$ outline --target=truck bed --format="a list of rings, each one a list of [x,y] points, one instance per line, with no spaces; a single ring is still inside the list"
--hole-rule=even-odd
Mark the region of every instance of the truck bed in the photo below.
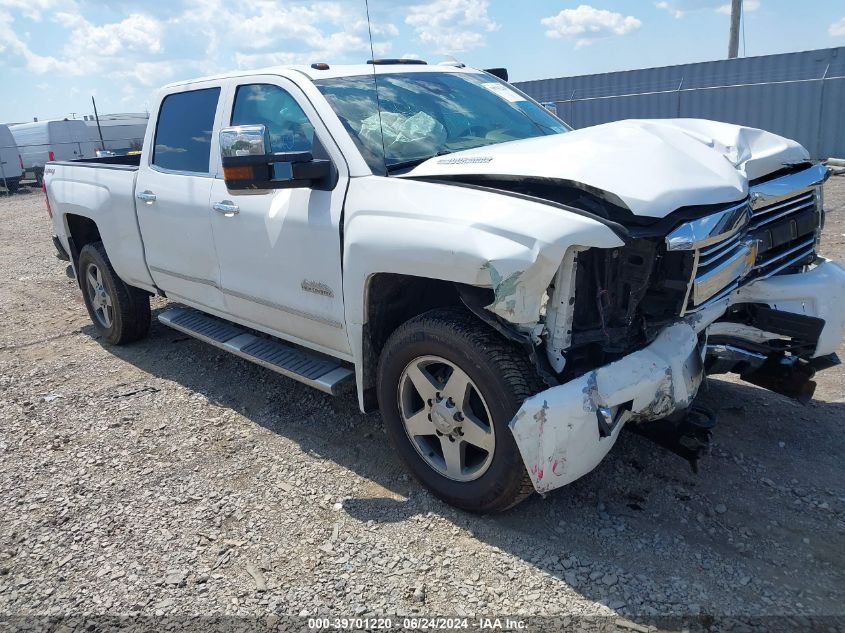
[[[68,239],[73,233],[73,227],[78,225],[78,217],[92,220],[96,225],[115,271],[129,284],[149,290],[154,290],[154,284],[147,268],[143,245],[136,217],[135,185],[140,162],[140,155],[108,157],[75,161],[55,161],[46,164],[44,180],[52,207],[54,231],[68,252],[72,254]]]

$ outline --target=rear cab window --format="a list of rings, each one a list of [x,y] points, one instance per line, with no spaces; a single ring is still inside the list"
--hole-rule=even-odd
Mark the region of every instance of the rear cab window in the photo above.
[[[165,97],[160,107],[154,141],[152,165],[161,169],[173,171],[206,174],[210,172],[211,143],[215,118],[220,92],[219,87],[175,93]]]

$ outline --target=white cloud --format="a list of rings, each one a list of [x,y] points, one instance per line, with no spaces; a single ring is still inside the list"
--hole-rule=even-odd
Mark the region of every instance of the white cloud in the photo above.
[[[760,0],[744,0],[742,9],[744,13],[756,11],[760,8],[761,4]],[[716,10],[718,12],[727,15],[731,15],[732,5],[730,3],[719,6]]]
[[[42,17],[44,13],[53,9],[58,5],[62,4],[62,0],[0,0],[0,9],[13,10],[19,11],[23,15],[28,18],[35,21],[41,21]]]
[[[624,16],[623,14],[595,8],[589,5],[581,5],[574,9],[564,9],[554,16],[542,18],[541,23],[548,29],[544,32],[548,38],[558,39],[576,37],[576,47],[588,45],[595,39],[617,35],[625,35],[640,28],[642,22],[634,16]]]
[[[429,3],[410,6],[405,22],[414,28],[417,36],[422,42],[435,48],[435,52],[443,54],[464,52],[485,45],[485,33],[498,30],[499,25],[488,16],[488,0],[435,0]]]
[[[49,56],[40,55],[31,50],[27,42],[19,37],[13,25],[14,21],[10,13],[0,12],[0,53],[10,53],[10,56],[23,58],[25,69],[36,74],[42,74],[55,69],[73,75],[82,74],[82,69],[72,63]]]
[[[681,18],[690,12],[706,10],[713,10],[720,13],[730,15],[731,11],[731,3],[724,0],[660,0],[654,3],[658,9],[666,10],[676,18]],[[761,0],[744,0],[743,7],[743,11],[747,13],[758,10],[761,6]]]
[[[658,9],[662,9],[670,12],[675,18],[679,18],[683,17],[684,13],[681,9],[675,7],[674,4],[669,2],[665,0],[662,0],[654,3]]]
[[[192,0],[181,14],[172,20],[172,24],[181,29],[187,28],[201,33],[205,39],[207,56],[213,58],[219,55],[223,44],[235,49],[232,57],[238,68],[251,68],[272,65],[321,61],[333,62],[352,56],[361,61],[370,57],[369,33],[366,20],[362,19],[363,11],[356,11],[354,6],[347,3],[314,0],[310,3],[281,3],[261,0],[241,5],[214,0]],[[373,48],[376,54],[382,55],[388,51],[399,31],[394,24],[372,22]]]
[[[101,0],[0,0],[0,72],[13,68],[32,77],[49,76],[51,86],[64,85],[67,92],[88,93],[97,83],[114,82],[104,93],[113,93],[114,104],[129,104],[154,87],[176,79],[220,72],[228,68],[254,68],[271,65],[324,61],[332,63],[361,62],[370,58],[370,34],[362,0],[252,0],[247,3],[235,3],[228,0],[172,0],[167,4],[112,0],[103,12]],[[371,25],[375,56],[388,56],[400,28],[379,16]],[[494,28],[492,21],[485,22],[486,0],[455,0],[466,8],[463,22]],[[33,29],[28,21],[53,22],[50,26]],[[482,7],[480,15],[472,7]],[[422,0],[403,0],[410,4]]]
[[[840,37],[845,36],[845,16],[843,18],[831,24],[828,31],[831,37]]]
[[[134,64],[130,67],[116,72],[115,75],[121,77],[133,80],[148,88],[161,85],[173,79],[176,74],[180,62],[168,61],[157,61],[153,62],[139,62]]]
[[[308,64],[316,62],[332,62],[342,55],[353,53],[359,53],[361,61],[370,57],[370,44],[368,39],[352,34],[340,32],[321,38],[319,43],[322,47],[299,52],[281,51],[259,52],[249,52],[235,51],[234,56],[235,63],[238,69],[253,69],[270,66],[294,64]],[[382,42],[374,42],[373,51],[376,56],[382,56],[389,51],[390,44]]]
[[[342,18],[343,12],[339,5],[332,3],[323,4],[318,7],[306,5],[278,5],[274,3],[260,3],[253,6],[259,10],[252,15],[235,11],[231,12],[234,19],[220,20],[225,25],[233,44],[255,49],[266,48],[285,40],[291,39],[314,43],[317,48],[326,36],[318,25],[322,23],[337,24]]]
[[[283,3],[271,0],[254,0],[249,3],[233,3],[226,0],[183,0],[168,17],[159,18],[134,8],[134,3],[125,4],[128,14],[113,22],[97,23],[83,0],[0,0],[0,51],[6,51],[23,61],[17,64],[33,74],[53,73],[72,77],[109,74],[149,87],[171,79],[178,73],[209,74],[233,65],[244,68],[287,63],[336,62],[353,58],[360,62],[371,57],[368,25],[363,8],[344,0],[313,0]],[[65,29],[66,35],[49,55],[38,54],[14,22],[14,14],[45,19],[48,12],[51,20]],[[376,21],[372,24],[373,50],[378,57],[387,54],[400,30],[393,23]],[[191,59],[164,59],[168,42],[175,48],[191,49],[194,42],[205,52]]]
[[[377,23],[373,22],[370,26],[374,37],[380,36],[387,37],[395,37],[399,35],[399,30],[393,23]],[[351,30],[355,32],[360,32],[366,34],[369,32],[368,24],[365,19],[359,19],[351,24]]]
[[[96,26],[84,18],[74,0],[34,0],[30,6],[40,9],[52,9],[51,19],[67,30],[67,42],[60,50],[58,55],[42,55],[32,50],[29,42],[18,35],[11,12],[0,11],[0,51],[7,49],[22,59],[26,70],[37,75],[52,73],[75,77],[107,73],[116,73],[122,76],[137,77],[143,70],[144,59],[163,51],[159,34],[162,24],[153,18],[139,13],[133,13],[120,21]],[[9,10],[18,9],[17,0],[0,0]]]
[[[160,35],[163,29],[159,21],[149,16],[134,12],[121,21],[97,26],[84,19],[79,13],[57,13],[55,20],[71,31],[66,52],[70,55],[87,55],[101,57],[124,54],[128,51],[143,53],[158,53],[162,51]]]
[[[236,52],[234,55],[235,63],[239,69],[254,69],[271,66],[303,63],[303,60],[299,58],[299,54],[295,53],[285,52],[255,53],[246,53]]]

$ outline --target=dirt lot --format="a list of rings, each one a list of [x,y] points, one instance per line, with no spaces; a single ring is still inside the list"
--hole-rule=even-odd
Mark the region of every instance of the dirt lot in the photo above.
[[[84,614],[233,614],[271,625],[289,616],[434,615],[497,616],[618,614],[643,625],[662,615],[845,616],[845,437],[845,372],[841,366],[821,373],[815,401],[806,407],[738,381],[710,379],[703,389],[703,402],[721,411],[713,452],[696,477],[682,460],[631,434],[624,434],[608,458],[592,474],[544,499],[536,497],[503,516],[473,517],[443,505],[410,480],[387,447],[379,415],[361,415],[352,396],[334,399],[153,323],[149,339],[118,349],[98,342],[76,286],[54,254],[42,195],[30,192],[0,202],[0,616]],[[845,177],[836,177],[827,186],[828,216],[823,253],[845,260]]]

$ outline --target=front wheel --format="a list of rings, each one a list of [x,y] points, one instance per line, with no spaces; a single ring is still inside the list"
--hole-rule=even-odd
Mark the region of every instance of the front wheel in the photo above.
[[[379,404],[391,445],[417,480],[439,498],[454,506],[473,512],[498,512],[514,506],[531,494],[533,488],[508,425],[524,400],[543,388],[537,374],[522,351],[463,309],[449,308],[430,311],[405,323],[390,336],[381,355],[378,379]]]
[[[100,334],[110,343],[118,345],[135,341],[147,335],[151,319],[149,295],[141,290],[127,285],[116,274],[108,258],[102,243],[96,242],[83,247],[78,260],[77,270],[85,304],[94,325]]]

